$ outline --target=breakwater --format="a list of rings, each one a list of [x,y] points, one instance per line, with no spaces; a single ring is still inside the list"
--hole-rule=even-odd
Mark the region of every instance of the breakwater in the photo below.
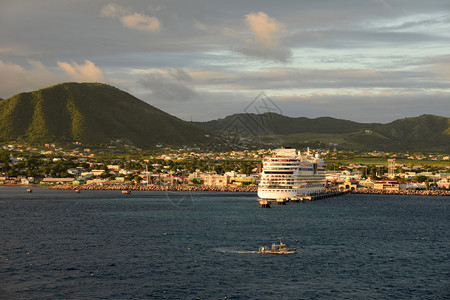
[[[349,190],[350,193],[359,194],[369,194],[390,195],[413,195],[434,196],[450,196],[450,190],[382,190],[374,189],[362,188],[358,188],[358,189],[350,191]]]
[[[127,190],[132,191],[184,191],[203,192],[207,191],[218,192],[257,192],[257,186],[215,186],[193,185],[132,185],[110,184],[83,184],[79,185],[63,184],[59,184],[51,187],[53,189],[78,190],[116,190],[123,191]]]
[[[83,184],[79,185],[65,184],[59,184],[51,187],[52,189],[75,190],[115,190],[122,191],[126,190],[133,191],[175,191],[212,192],[246,192],[257,193],[257,186],[215,186],[193,185],[135,185],[113,184]],[[450,190],[382,190],[363,188],[359,188],[351,191],[344,191],[347,192],[357,194],[368,194],[391,195],[412,195],[435,196],[450,196]],[[325,193],[335,192],[335,189],[326,189]]]

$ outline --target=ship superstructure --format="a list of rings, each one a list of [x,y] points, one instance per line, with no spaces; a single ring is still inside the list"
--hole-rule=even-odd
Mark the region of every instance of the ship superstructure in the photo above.
[[[264,199],[292,198],[298,196],[309,195],[323,192],[326,184],[325,175],[325,164],[318,154],[314,156],[310,155],[309,150],[303,156],[294,149],[275,149],[272,156],[268,156],[263,159],[263,168],[261,174],[260,182],[258,186],[258,197]]]

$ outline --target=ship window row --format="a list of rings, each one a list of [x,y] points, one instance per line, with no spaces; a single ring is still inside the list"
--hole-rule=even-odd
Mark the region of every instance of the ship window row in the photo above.
[[[285,185],[283,186],[293,186],[294,184],[295,183],[281,182],[264,182],[266,183],[262,183],[259,185],[263,186],[274,185],[281,186]]]
[[[269,166],[286,165],[298,165],[301,163],[298,161],[296,162],[281,162],[283,163],[279,162],[264,162],[264,166]]]
[[[261,177],[268,178],[293,178],[296,176],[292,174],[294,173],[292,172],[272,172],[270,173],[266,173]]]
[[[281,162],[279,161],[263,161],[264,165],[274,165],[291,164],[297,164],[297,165],[301,163],[302,162],[298,160],[298,161]]]
[[[259,183],[263,184],[280,183],[293,184],[296,182],[293,180],[269,180],[265,181],[262,181]]]
[[[261,178],[261,180],[293,180],[297,179],[293,176],[279,176],[276,175],[272,176],[266,176]]]
[[[284,159],[268,157],[269,158],[265,158],[264,161],[277,162],[297,162],[301,161],[300,159],[296,158],[288,159]]]

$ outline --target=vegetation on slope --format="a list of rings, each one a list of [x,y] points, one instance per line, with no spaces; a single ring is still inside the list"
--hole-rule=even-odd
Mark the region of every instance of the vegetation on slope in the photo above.
[[[87,145],[106,145],[114,141],[146,149],[153,148],[159,144],[176,146],[198,144],[217,145],[221,143],[230,148],[237,146],[232,143],[246,140],[245,148],[257,145],[305,147],[335,147],[339,149],[395,151],[429,151],[448,152],[450,148],[450,118],[428,115],[398,120],[387,124],[371,123],[360,123],[326,117],[312,119],[303,117],[293,118],[273,113],[256,114],[237,114],[221,119],[206,122],[188,123],[168,114],[112,86],[95,83],[65,83],[28,93],[22,93],[0,101],[0,142],[27,142],[33,144],[55,142],[69,143],[77,141]],[[219,138],[210,140],[205,137],[205,132]],[[259,141],[252,144],[252,140]]]
[[[240,126],[240,132],[242,136],[258,138],[270,143],[274,143],[285,146],[300,147],[308,146],[315,147],[337,147],[341,149],[350,149],[366,151],[374,150],[391,151],[431,151],[448,152],[450,148],[450,118],[428,115],[423,115],[418,117],[399,120],[386,124],[372,123],[360,123],[326,117],[311,119],[302,117],[294,118],[272,113],[267,113],[262,115],[246,114],[236,114],[222,119],[206,122],[196,123],[197,126],[216,135],[227,134],[225,130],[235,123],[242,123],[246,126]]]
[[[127,144],[143,148],[151,148],[160,143],[170,145],[178,145],[198,143],[205,140],[204,132],[188,123],[166,113],[138,99],[131,95],[109,85],[94,83],[64,83],[30,93],[22,93],[0,102],[0,141],[9,141],[14,140],[35,143],[44,143],[56,141],[69,142],[76,141],[91,145],[107,144],[112,140],[119,140]]]

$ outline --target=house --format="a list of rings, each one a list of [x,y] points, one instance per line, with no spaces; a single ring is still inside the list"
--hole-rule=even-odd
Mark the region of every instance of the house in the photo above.
[[[344,182],[338,185],[338,189],[341,191],[346,190],[356,190],[357,188],[357,184],[352,182],[350,178],[347,178]]]
[[[209,186],[227,186],[229,182],[230,177],[227,175],[222,175],[214,174],[212,175],[204,175],[202,178],[204,182],[204,185]]]
[[[442,178],[442,179],[436,182],[437,186],[441,189],[449,189],[450,187],[450,183],[449,179],[445,178]]]
[[[415,190],[419,189],[419,190],[423,189],[423,190],[427,188],[425,183],[423,182],[409,181],[411,182],[406,182],[405,187],[405,189],[411,190]]]
[[[29,179],[25,178],[21,178],[20,180],[20,184],[25,185],[29,185],[31,183]]]
[[[380,190],[392,191],[396,191],[400,190],[400,186],[399,182],[395,181],[387,180],[383,180],[374,183],[373,189]]]
[[[95,178],[95,179],[88,180],[87,179],[86,184],[97,184],[101,185],[108,182],[108,180],[99,178]]]
[[[374,183],[375,182],[370,179],[364,179],[366,180],[362,180],[359,182],[359,186],[360,185],[367,188],[373,188],[374,184]]]
[[[54,178],[48,177],[46,178],[45,178],[39,183],[44,184],[66,184],[71,183],[76,179],[72,178]]]

